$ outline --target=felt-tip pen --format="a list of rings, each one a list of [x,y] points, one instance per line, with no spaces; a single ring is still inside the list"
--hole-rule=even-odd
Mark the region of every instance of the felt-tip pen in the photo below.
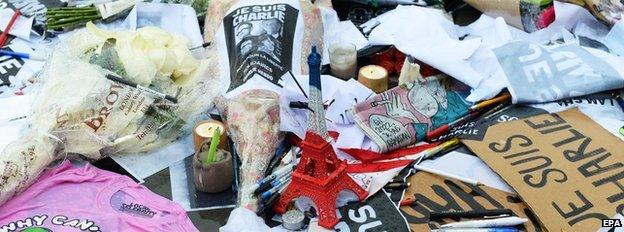
[[[431,230],[431,232],[519,232],[519,230],[515,228],[511,227],[500,227],[498,228],[453,228],[441,229]]]
[[[442,228],[484,228],[499,227],[503,227],[514,226],[523,224],[529,220],[526,219],[513,216],[514,217],[509,217],[493,219],[482,220],[464,221],[445,224],[440,227]]]
[[[287,180],[283,182],[278,185],[273,187],[267,191],[259,195],[258,198],[264,200],[262,201],[266,201],[269,198],[275,193],[279,191],[282,187],[287,186],[291,181],[289,177]]]
[[[434,220],[444,218],[469,218],[488,217],[505,215],[508,216],[513,214],[512,210],[506,209],[494,209],[490,210],[486,210],[464,211],[459,211],[455,210],[451,211],[433,212],[429,213],[429,219]]]
[[[118,76],[111,74],[107,74],[105,77],[110,80],[116,82],[133,87],[153,95],[154,96],[168,100],[174,103],[178,103],[178,99],[172,96],[164,94],[146,87],[142,86],[138,84],[122,78]]]
[[[270,189],[275,186],[277,186],[283,183],[287,180],[291,178],[291,175],[285,174],[287,175],[283,175],[277,179],[274,180],[267,184],[262,185],[254,191],[254,195],[258,196],[259,195],[263,192],[264,192]]]
[[[280,168],[257,183],[250,187],[250,191],[254,191],[260,187],[269,184],[276,178],[278,178],[291,171],[292,171],[293,167],[294,167],[294,163],[292,163],[284,166]]]

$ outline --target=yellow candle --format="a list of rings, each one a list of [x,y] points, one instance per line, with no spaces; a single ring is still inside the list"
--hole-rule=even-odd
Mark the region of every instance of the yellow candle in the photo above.
[[[388,88],[388,73],[386,69],[380,66],[376,65],[369,65],[361,68],[359,72],[358,81],[376,93],[380,93],[386,91]]]
[[[210,141],[214,133],[217,128],[221,131],[220,135],[218,148],[229,151],[229,147],[227,143],[227,138],[225,130],[225,125],[219,121],[213,120],[206,120],[198,123],[195,127],[193,131],[193,140],[195,151],[198,151],[203,142],[207,140]]]

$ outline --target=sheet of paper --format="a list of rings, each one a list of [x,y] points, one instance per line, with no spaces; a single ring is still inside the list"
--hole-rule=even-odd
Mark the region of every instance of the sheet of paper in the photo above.
[[[490,168],[480,159],[475,156],[454,151],[453,151],[433,160],[425,160],[419,165],[437,170],[441,172],[452,174],[475,180],[487,186],[510,193],[515,193],[515,191],[510,187]]]
[[[9,34],[20,38],[26,40],[30,40],[30,35],[34,17],[29,17],[19,16],[16,20],[13,26],[9,32]],[[15,11],[9,8],[5,8],[0,11],[0,27],[3,31],[10,21]]]
[[[31,94],[26,96],[16,96],[4,98],[0,98],[0,121],[0,131],[2,132],[2,136],[0,136],[0,155],[6,146],[21,136],[27,128],[28,119],[21,119],[9,122],[10,120],[22,117],[28,115],[34,98]]]
[[[365,135],[364,133],[357,125],[353,124],[346,125],[340,124],[333,124],[333,127],[329,129],[332,130],[339,131],[340,135],[335,143],[335,147],[340,148],[361,148],[364,141]]]
[[[192,135],[187,136],[177,140],[166,146],[151,152],[142,154],[116,154],[111,156],[111,158],[137,179],[144,179],[193,154],[193,148]]]
[[[388,45],[393,44],[402,52],[410,55],[458,79],[473,88],[477,86],[484,76],[471,67],[467,60],[481,45],[482,41],[478,38],[459,41],[459,36],[456,32],[456,27],[453,23],[445,14],[442,10],[432,9],[415,6],[398,6],[397,8],[382,15],[362,25],[379,24],[370,32],[369,39],[369,45]],[[409,33],[418,31],[420,33]]]
[[[333,95],[332,99],[333,101],[332,105],[327,109],[326,113],[326,117],[336,124],[351,124],[355,123],[351,116],[352,115],[346,112],[354,107],[357,103],[365,101],[376,94],[371,90],[354,79],[350,79],[343,83]]]
[[[354,44],[358,50],[366,46],[368,42],[366,38],[351,21],[347,20],[341,22],[335,10],[330,8],[321,7],[319,8],[323,22],[324,26],[323,45],[324,52],[322,54],[322,64],[329,64],[329,54],[328,50],[331,45],[335,43],[342,42],[348,42]]]
[[[42,69],[44,62],[17,57],[9,56],[0,56],[0,98],[28,94],[34,90],[33,81],[35,81],[35,74]],[[18,38],[14,38],[5,45],[2,49],[17,52],[28,53],[32,54],[36,51],[33,47],[42,47],[42,45],[37,45]]]
[[[480,140],[461,140],[465,144],[506,181],[523,199],[549,231],[595,231],[601,227],[601,220],[621,212],[620,206],[624,201],[624,196],[620,182],[624,177],[624,164],[621,159],[624,142],[609,133],[580,111],[574,109],[554,114],[544,114],[520,120],[497,124],[489,128],[484,138]]]
[[[525,41],[515,41],[494,49],[495,54],[503,68],[510,85],[507,86],[513,98],[513,103],[532,103],[547,102],[599,92],[624,87],[624,70],[621,66],[623,59],[596,49],[582,47],[577,45],[568,43],[555,46],[545,46]]]
[[[606,45],[610,48],[612,52],[621,56],[624,56],[624,41],[621,39],[624,38],[624,20],[620,20],[613,26],[611,30],[604,39]]]

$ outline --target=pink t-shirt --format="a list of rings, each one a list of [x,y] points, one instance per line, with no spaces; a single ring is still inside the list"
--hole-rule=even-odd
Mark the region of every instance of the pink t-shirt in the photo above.
[[[128,177],[110,172],[98,169],[88,164],[83,167],[73,167],[68,160],[57,167],[46,171],[39,177],[38,181],[26,190],[0,207],[0,232],[11,232],[15,231],[24,232],[76,232],[85,231],[90,232],[103,231],[198,231],[191,222],[182,208],[178,205],[152,192],[145,187],[137,184]]]

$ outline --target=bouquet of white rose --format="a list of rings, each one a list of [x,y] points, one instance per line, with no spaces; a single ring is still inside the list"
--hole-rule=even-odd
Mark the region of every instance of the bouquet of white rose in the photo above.
[[[68,153],[79,154],[94,160],[116,153],[132,153],[149,151],[171,142],[189,131],[202,112],[206,112],[212,105],[213,98],[221,93],[225,88],[216,74],[212,58],[195,60],[188,48],[190,44],[188,39],[151,27],[142,28],[135,31],[110,32],[96,28],[93,24],[88,24],[86,28],[78,32],[56,48],[39,77],[44,83],[32,110],[31,125],[28,132],[0,153],[0,204],[29,186],[46,166]]]

